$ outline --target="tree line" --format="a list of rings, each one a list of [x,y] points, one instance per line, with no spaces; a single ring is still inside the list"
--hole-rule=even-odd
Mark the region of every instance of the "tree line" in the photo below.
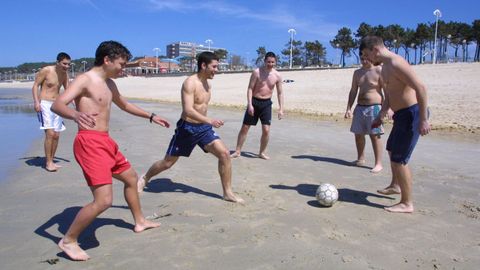
[[[359,61],[359,55],[358,50],[361,39],[368,35],[375,35],[381,37],[384,41],[386,46],[391,50],[404,55],[405,59],[412,64],[425,63],[428,56],[432,62],[434,46],[436,23],[419,23],[415,29],[405,28],[400,25],[396,24],[385,26],[381,25],[373,26],[363,22],[359,26],[355,33],[347,27],[340,28],[337,34],[333,39],[329,41],[331,47],[340,51],[340,57],[338,65],[344,67],[346,58],[354,56],[358,65]],[[469,58],[468,51],[469,46],[473,44],[476,46],[472,61],[480,62],[480,20],[475,20],[470,24],[454,21],[446,22],[439,19],[437,33],[437,62],[458,61],[468,61]],[[326,61],[326,57],[327,53],[324,45],[317,40],[313,41],[289,40],[281,52],[285,61],[280,61],[280,66],[287,66],[292,53],[292,61],[294,66],[312,66],[331,65],[332,63]],[[261,62],[266,52],[266,48],[262,46],[257,49],[257,55],[256,64]],[[449,55],[448,47],[453,48],[453,55]]]

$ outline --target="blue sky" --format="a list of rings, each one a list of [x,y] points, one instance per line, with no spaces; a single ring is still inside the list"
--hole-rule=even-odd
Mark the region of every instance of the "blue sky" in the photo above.
[[[295,38],[304,41],[320,40],[328,50],[326,57],[330,60],[339,56],[327,42],[333,38],[341,27],[348,27],[355,32],[361,22],[376,25],[400,24],[405,27],[415,28],[418,22],[435,22],[433,11],[437,8],[441,10],[445,21],[459,21],[471,24],[473,20],[480,19],[480,1],[475,0],[453,1],[449,0],[357,1],[340,0],[334,1],[313,0],[309,1],[295,0],[260,1],[206,0],[189,1],[185,0],[2,0],[0,11],[0,66],[16,66],[25,62],[54,61],[57,53],[63,51],[69,53],[74,60],[82,57],[94,57],[95,49],[101,41],[114,39],[121,42],[128,47],[134,56],[155,55],[153,48],[157,47],[161,49],[160,55],[165,54],[167,44],[178,41],[188,41],[200,44],[209,39],[213,40],[212,46],[225,48],[230,52],[250,59],[256,56],[256,49],[262,45],[278,54],[289,40],[288,28],[294,28],[297,32]]]

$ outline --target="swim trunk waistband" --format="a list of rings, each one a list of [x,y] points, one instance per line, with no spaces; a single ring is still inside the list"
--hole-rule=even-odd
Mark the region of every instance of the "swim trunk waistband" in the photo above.
[[[416,104],[410,106],[396,111],[393,113],[398,115],[400,114],[408,112],[413,110],[417,110],[419,106],[417,102]]]
[[[270,101],[272,99],[270,98],[262,98],[252,97],[252,99],[260,102]]]
[[[374,104],[370,104],[366,105],[362,104],[357,104],[356,106],[368,107],[371,106],[376,106],[376,105],[380,106],[383,104],[375,103]]]
[[[104,131],[90,130],[86,130],[80,129],[79,131],[78,129],[78,134],[93,134],[101,136],[109,136],[109,135],[108,131]]]
[[[194,123],[187,121],[182,118],[180,118],[180,120],[176,123],[185,124],[191,126],[199,126],[208,125],[210,124],[200,123]]]

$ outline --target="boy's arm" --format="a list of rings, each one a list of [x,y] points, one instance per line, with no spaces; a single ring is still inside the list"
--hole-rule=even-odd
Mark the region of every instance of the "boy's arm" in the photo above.
[[[278,101],[279,105],[278,118],[280,120],[282,119],[284,115],[283,108],[284,104],[283,85],[283,81],[281,76],[279,74],[278,76],[278,80],[276,84],[277,96]]]
[[[39,92],[38,94],[39,88],[45,79],[46,77],[47,70],[44,68],[42,68],[38,73],[35,79],[34,83],[32,87],[32,93],[34,104],[34,108],[36,112],[40,112],[41,110],[39,96]]]
[[[183,83],[181,92],[182,106],[182,111],[183,109],[182,115],[199,122],[209,124],[216,128],[218,128],[225,123],[221,120],[215,119],[211,119],[203,115],[194,109],[194,96],[195,86],[193,80],[188,79]]]
[[[358,93],[358,81],[357,76],[358,72],[356,70],[352,78],[352,82],[348,100],[346,112],[344,117],[346,118],[350,118],[352,117],[352,113],[351,109]]]
[[[150,113],[135,105],[131,103],[120,94],[116,85],[112,80],[108,80],[107,83],[112,92],[112,101],[121,109],[133,115],[149,119],[151,123],[153,122],[161,126],[169,128],[170,124],[167,120],[159,116],[154,113]]]
[[[395,71],[396,76],[403,82],[408,86],[415,90],[417,100],[419,107],[420,118],[419,129],[421,135],[426,135],[431,131],[430,125],[428,122],[428,104],[427,91],[425,86],[415,74],[412,67],[407,63],[403,61],[398,61],[401,63],[394,65]]]
[[[253,90],[255,86],[257,79],[256,71],[258,71],[259,70],[254,70],[251,75],[249,82],[249,84],[247,90],[247,109],[248,113],[252,116],[254,115],[254,108],[252,102],[253,94]]]
[[[95,127],[95,113],[90,115],[82,112],[77,111],[69,107],[68,104],[74,100],[77,97],[83,94],[83,93],[87,79],[86,76],[79,76],[75,81],[71,83],[65,91],[57,97],[51,108],[52,111],[64,118],[74,120],[78,124],[81,129],[90,129]]]

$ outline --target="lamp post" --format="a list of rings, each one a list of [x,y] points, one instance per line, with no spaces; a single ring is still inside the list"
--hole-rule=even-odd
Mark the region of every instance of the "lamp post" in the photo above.
[[[415,53],[414,64],[416,64],[416,58],[417,54],[416,56],[416,50],[415,46],[416,44],[412,42],[410,45],[411,48],[414,49]]]
[[[466,62],[466,41],[464,38],[462,41],[462,47],[463,55],[462,59],[463,57],[463,62]]]
[[[446,58],[446,62],[449,63],[448,49],[448,45],[450,42],[452,36],[450,35],[452,34],[448,34],[447,36],[447,40],[445,46],[445,52]]]
[[[156,72],[158,75],[158,54],[160,50],[160,49],[156,47],[157,48],[153,48],[153,52],[154,50],[156,54]]]
[[[205,39],[205,42],[208,46],[208,51],[212,50],[211,49],[211,44],[213,44],[213,41],[211,39],[207,39],[206,41]]]
[[[434,40],[434,45],[433,60],[433,64],[436,64],[437,48],[437,40],[438,24],[438,20],[442,15],[440,10],[438,9],[436,9],[433,13],[436,17],[435,33]]]
[[[71,70],[72,68],[71,73],[72,78],[76,77],[75,76],[74,67],[75,67],[75,63],[73,61],[71,64]]]
[[[290,39],[290,59],[289,68],[292,69],[293,59],[293,43],[294,35],[296,34],[296,30],[292,28],[288,30],[288,34],[289,32],[291,36]]]
[[[17,80],[17,69],[14,69],[14,79]],[[464,41],[465,41],[465,40],[464,39]]]
[[[83,71],[85,74],[86,69],[86,65],[87,61],[83,60],[81,63],[83,64]]]

